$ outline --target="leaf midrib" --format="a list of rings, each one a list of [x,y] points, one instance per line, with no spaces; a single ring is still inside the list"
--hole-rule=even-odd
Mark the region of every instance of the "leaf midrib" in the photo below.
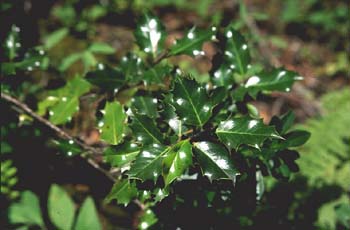
[[[181,86],[185,92],[186,94],[186,96],[192,107],[196,117],[199,122],[199,124],[202,128],[203,124],[200,118],[196,108],[195,107],[191,98],[187,90],[183,84],[181,77],[180,79],[179,77],[179,81]]]
[[[156,138],[143,124],[137,117],[136,115],[135,118],[142,127],[147,133],[148,134],[157,142],[161,144],[161,141]]]
[[[223,169],[219,167],[215,161],[204,151],[200,149],[197,147],[196,147],[199,151],[203,153],[206,157],[210,159],[211,162],[215,164],[214,165],[218,168],[219,168],[219,170],[223,172],[228,178],[232,179],[232,175],[231,177],[230,174],[227,173],[226,170]]]

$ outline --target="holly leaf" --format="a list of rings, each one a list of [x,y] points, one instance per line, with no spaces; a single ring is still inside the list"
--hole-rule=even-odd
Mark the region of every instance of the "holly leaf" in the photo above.
[[[187,140],[183,140],[185,141],[180,142],[176,145],[179,145],[169,153],[167,155],[164,160],[164,164],[167,168],[166,172],[164,176],[165,186],[167,186],[171,183],[177,178],[181,176],[186,169],[192,164],[192,146],[190,142]]]
[[[213,106],[210,99],[207,94],[205,88],[199,85],[195,80],[191,80],[178,76],[177,76],[175,80],[174,87],[172,92],[173,98],[173,104],[179,117],[183,120],[185,124],[193,125],[202,127],[209,119],[212,113]]]
[[[233,79],[234,70],[229,67],[229,65],[223,64],[215,71],[214,71],[212,79],[211,77],[212,84],[218,87],[222,86],[226,88],[228,88],[232,87],[232,84],[234,84],[234,77]]]
[[[99,87],[104,90],[117,90],[122,87],[125,83],[125,78],[123,73],[117,69],[111,67],[106,65],[100,64],[98,64],[98,68],[95,70],[87,73],[85,79],[91,83]]]
[[[75,210],[74,204],[72,200],[69,196],[64,189],[61,188],[57,185],[52,185],[49,192],[48,205],[48,212],[50,219],[55,226],[59,229],[66,230],[71,230],[74,222]]]
[[[245,144],[254,146],[258,146],[262,144],[262,142],[268,138],[278,138],[282,139],[276,131],[274,127],[265,125],[262,120],[254,119],[248,116],[242,117],[234,118],[221,122],[216,130],[216,134],[219,138],[228,148],[232,148],[237,149],[241,144]]]
[[[141,81],[144,77],[143,75],[144,75],[145,66],[140,57],[133,53],[128,53],[126,56],[122,57],[122,58],[118,66],[118,69],[124,74],[126,79],[131,82],[137,82]]]
[[[65,123],[71,120],[72,116],[79,110],[79,97],[86,93],[90,90],[90,85],[86,80],[76,77],[75,78],[67,82],[67,84],[63,87],[52,93],[54,96],[49,95],[49,100],[51,96],[52,101],[56,97],[58,100],[52,105],[48,107],[50,108],[49,113],[50,117],[49,118],[50,122],[56,125]]]
[[[225,50],[224,55],[225,53],[224,59],[226,63],[230,63],[230,68],[236,72],[242,75],[246,74],[248,67],[250,63],[250,56],[247,44],[244,38],[240,33],[233,29],[233,26],[229,26],[225,31],[225,35],[227,39]]]
[[[93,200],[91,197],[87,197],[83,203],[78,214],[74,230],[85,230],[89,229],[94,230],[98,230],[102,229],[101,224],[99,220],[98,214]]]
[[[284,148],[297,147],[302,145],[305,144],[310,137],[312,135],[308,132],[303,130],[295,130],[288,133],[284,136],[286,140],[282,142],[282,145]]]
[[[144,72],[143,79],[143,80],[147,85],[154,84],[164,84],[164,78],[169,74],[171,69],[170,67],[166,65],[161,65],[159,64],[152,68],[151,68]]]
[[[170,149],[163,146],[157,144],[153,144],[144,148],[141,153],[137,156],[135,162],[132,164],[129,172],[127,172],[130,178],[142,180],[143,181],[148,180],[152,180],[155,182],[159,176],[162,172],[162,163],[165,155],[169,150]]]
[[[144,211],[142,216],[140,218],[140,222],[138,228],[138,229],[142,230],[149,229],[149,227],[155,224],[158,220],[156,216],[153,211],[149,208],[148,209]]]
[[[53,146],[60,150],[61,153],[62,151],[65,155],[69,157],[79,155],[82,151],[81,147],[72,140],[53,140],[52,142]]]
[[[217,29],[214,27],[210,30],[199,30],[195,27],[193,27],[193,28],[189,30],[185,36],[181,39],[176,41],[175,45],[173,45],[170,49],[169,55],[174,56],[172,55],[177,55],[186,54],[191,56],[204,55],[204,51],[202,51],[202,46],[204,42],[209,41],[213,38],[214,32]]]
[[[196,156],[198,161],[204,175],[207,176],[210,181],[214,180],[223,179],[227,179],[231,180],[235,183],[235,179],[238,172],[232,162],[230,155],[226,149],[222,146],[214,143],[208,142],[198,142],[194,144]]]
[[[101,139],[112,145],[117,145],[122,140],[124,129],[126,117],[123,107],[118,101],[113,101],[115,102],[107,102],[104,109],[104,113],[105,113],[103,118],[101,130]]]
[[[272,117],[270,124],[271,125],[275,126],[277,131],[282,135],[286,133],[292,126],[294,122],[295,118],[295,116],[293,112],[291,111],[285,114],[280,118],[276,116]]]
[[[140,20],[134,34],[136,39],[136,42],[141,49],[145,52],[148,53],[152,53],[154,57],[156,55],[162,50],[165,37],[166,36],[164,27],[158,18],[155,17],[150,15],[146,14]]]
[[[135,182],[130,183],[130,181],[126,179],[124,180],[118,181],[118,182],[114,184],[109,194],[106,196],[105,201],[108,203],[112,201],[112,200],[116,200],[118,204],[122,204],[126,206],[133,198],[137,196],[138,190],[137,190]]]
[[[163,137],[153,120],[145,115],[139,114],[135,114],[132,118],[133,121],[131,125],[131,128],[137,140],[138,141],[144,144],[158,143],[159,144],[163,143]]]
[[[134,143],[125,142],[125,143],[119,145],[115,147],[111,147],[107,148],[104,152],[104,157],[107,162],[111,164],[111,166],[116,167],[121,167],[129,163],[134,160],[139,153],[140,151],[140,147],[139,147]]]
[[[157,106],[158,102],[157,98],[153,98],[148,96],[137,96],[132,99],[132,107],[136,110],[138,114],[141,114],[146,115],[151,118],[154,118],[158,116]]]
[[[162,100],[163,107],[162,116],[169,126],[178,136],[182,136],[182,133],[187,131],[186,125],[185,127],[183,124],[183,122],[178,116],[175,112],[175,108],[171,104],[171,95],[167,95],[163,101]]]
[[[294,82],[298,80],[302,80],[303,78],[294,72],[279,68],[273,70],[270,72],[261,72],[260,74],[250,77],[247,81],[244,86],[249,94],[254,97],[261,91],[265,91],[269,92],[274,91],[282,91],[289,92]]]

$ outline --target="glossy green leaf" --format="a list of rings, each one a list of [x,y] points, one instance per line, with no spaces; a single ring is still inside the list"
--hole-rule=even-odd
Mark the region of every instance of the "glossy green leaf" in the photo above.
[[[226,54],[224,58],[226,62],[230,64],[230,69],[242,75],[246,74],[247,71],[249,67],[250,61],[250,56],[248,48],[247,43],[244,38],[240,33],[233,29],[233,26],[229,26],[225,31],[225,35],[227,39],[225,50],[224,54]]]
[[[183,132],[186,132],[188,127],[184,126],[184,123],[178,116],[175,112],[175,108],[171,104],[171,97],[169,96],[162,101],[163,107],[162,116],[172,130],[179,136],[181,136]]]
[[[143,81],[144,81],[146,85],[157,84],[164,84],[165,78],[169,73],[171,69],[170,67],[166,65],[162,65],[158,64],[153,68],[151,68],[144,72],[143,77]]]
[[[138,191],[134,182],[132,183],[129,182],[129,180],[122,180],[116,183],[115,183],[110,192],[105,199],[105,201],[109,203],[110,202],[113,200],[116,200],[118,204],[122,204],[125,205],[129,204],[130,201],[137,196]]]
[[[29,226],[34,225],[40,226],[41,228],[45,228],[45,226],[41,212],[39,198],[33,193],[29,191],[24,191],[21,195],[21,197],[18,203],[14,203],[9,207],[8,216],[9,220],[11,224],[24,224]]]
[[[302,80],[303,78],[297,74],[297,73],[279,68],[280,69],[274,69],[273,71],[269,72],[263,72],[255,76],[250,77],[247,81],[244,86],[249,94],[253,96],[254,97],[256,96],[258,92],[263,91],[282,91],[289,92],[294,82],[298,80]]]
[[[154,195],[154,202],[157,203],[161,201],[169,195],[169,189],[167,188],[161,189],[163,188],[159,188],[155,189],[153,193]]]
[[[134,114],[134,116],[132,116],[132,121],[133,121],[131,125],[132,130],[137,140],[138,141],[144,144],[156,143],[160,144],[163,143],[163,137],[160,131],[157,127],[154,121],[146,115]]]
[[[226,88],[231,88],[234,82],[233,73],[234,75],[234,70],[229,67],[229,65],[223,64],[215,71],[214,71],[212,79],[211,77],[212,84],[218,87],[222,86]]]
[[[210,181],[214,180],[223,179],[229,179],[235,182],[235,179],[238,172],[233,163],[229,153],[223,146],[214,143],[208,142],[198,142],[194,144],[196,156],[198,161],[204,175],[207,176]]]
[[[133,53],[128,53],[126,56],[122,57],[122,58],[118,66],[118,69],[124,74],[126,79],[131,82],[138,82],[144,79],[144,72],[146,67],[145,66],[141,58],[137,55]]]
[[[192,163],[192,147],[191,143],[187,140],[185,140],[177,144],[177,147],[170,151],[167,155],[164,160],[164,164],[167,168],[167,169],[164,176],[165,186],[167,186],[171,183],[177,178],[181,176],[184,172]]]
[[[287,148],[293,147],[297,147],[302,145],[305,144],[310,137],[312,135],[308,132],[303,130],[295,130],[288,133],[284,136],[286,140],[284,142],[283,140],[283,145]]]
[[[125,78],[123,73],[117,69],[111,67],[106,65],[100,64],[98,64],[96,70],[87,73],[85,79],[91,83],[92,84],[96,85],[102,89],[103,90],[110,90],[112,91],[117,90],[123,86],[124,86],[125,82]]]
[[[87,197],[83,203],[78,214],[74,230],[101,230],[102,228],[98,215],[93,199],[91,197]]]
[[[186,54],[192,56],[202,55],[206,54],[202,50],[202,46],[204,42],[209,41],[213,38],[216,29],[214,26],[212,29],[208,30],[199,30],[195,27],[193,27],[193,28],[189,30],[185,36],[181,39],[176,41],[176,42],[170,49],[169,55],[177,55]]]
[[[105,150],[104,153],[105,158],[107,162],[111,164],[111,166],[118,167],[124,166],[134,160],[139,153],[140,151],[140,147],[133,143],[126,142],[124,143],[119,145],[115,147],[110,147]]]
[[[261,120],[251,118],[247,116],[243,117],[234,118],[221,122],[216,130],[216,134],[223,143],[230,148],[237,148],[242,144],[246,144],[256,146],[262,145],[262,142],[268,138],[281,138],[276,131],[274,127],[265,125]]]
[[[67,35],[69,31],[67,28],[61,28],[51,33],[45,38],[44,45],[46,49],[50,49],[60,42],[66,35],[67,37]]]
[[[73,115],[79,110],[79,97],[81,96],[90,90],[90,85],[86,80],[76,77],[68,82],[65,86],[53,92],[54,96],[49,96],[47,100],[57,100],[54,98],[59,98],[55,104],[49,106],[50,110],[49,111],[49,116],[50,114],[49,120],[54,124],[62,124],[67,122],[71,120]]]
[[[157,109],[158,102],[157,98],[153,98],[148,96],[137,96],[132,99],[132,107],[138,112],[136,113],[146,115],[149,117],[154,118],[158,116],[158,112]]]
[[[281,117],[280,118],[276,116],[272,117],[270,124],[275,126],[277,131],[282,135],[286,133],[292,126],[294,124],[295,116],[293,112],[291,111],[285,114]]]
[[[93,53],[104,54],[111,54],[115,53],[115,49],[109,45],[105,43],[99,42],[93,42],[88,48],[89,51]]]
[[[117,145],[122,140],[124,129],[126,117],[127,117],[124,111],[123,106],[117,101],[113,101],[115,102],[107,102],[104,109],[104,115],[101,127],[101,139],[112,145]]]
[[[148,209],[144,211],[142,217],[141,215],[140,222],[138,228],[139,229],[141,230],[150,229],[148,228],[155,224],[158,220],[156,216],[152,210],[148,208]]]
[[[185,124],[200,126],[203,126],[209,119],[212,113],[212,109],[213,107],[204,87],[200,86],[195,80],[190,80],[180,76],[178,76],[175,81],[174,87],[172,92],[173,96],[173,104],[179,117],[183,120]]]
[[[153,16],[145,14],[140,20],[136,29],[135,34],[136,42],[143,51],[147,53],[151,53],[155,56],[156,55],[162,50],[165,37],[165,34],[164,27],[159,20],[159,19]]]
[[[126,173],[130,176],[128,177],[132,178],[139,179],[143,181],[148,180],[152,180],[155,182],[157,179],[162,173],[162,164],[165,154],[169,152],[169,148],[164,147],[157,144],[153,144],[144,148],[141,153],[137,156],[135,161],[131,166],[130,171]]]
[[[55,226],[59,229],[64,230],[71,230],[73,225],[74,220],[75,210],[74,204],[72,200],[66,192],[65,190],[54,184],[55,185],[52,185],[49,192],[48,205],[48,212],[50,219]]]

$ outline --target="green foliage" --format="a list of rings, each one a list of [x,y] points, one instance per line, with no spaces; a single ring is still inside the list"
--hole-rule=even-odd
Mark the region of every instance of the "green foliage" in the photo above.
[[[275,117],[270,124],[265,124],[258,118],[258,111],[248,102],[262,94],[267,94],[273,91],[289,91],[295,81],[300,79],[296,73],[282,69],[263,71],[256,76],[250,71],[255,65],[250,62],[250,50],[243,36],[230,25],[226,28],[212,27],[208,29],[192,28],[174,44],[168,48],[164,46],[164,40],[167,35],[159,19],[151,15],[146,15],[140,19],[134,34],[139,49],[124,56],[117,67],[111,67],[103,63],[98,64],[95,54],[108,55],[114,53],[114,49],[102,43],[89,42],[86,50],[68,55],[56,69],[58,73],[64,73],[79,60],[84,64],[83,74],[70,78],[63,87],[48,91],[43,94],[44,99],[38,103],[38,114],[48,117],[49,121],[56,125],[66,125],[78,111],[81,97],[87,94],[101,96],[102,101],[96,101],[103,117],[96,117],[101,140],[103,140],[104,158],[111,166],[121,168],[120,176],[106,199],[107,203],[113,200],[126,205],[134,199],[139,199],[147,210],[141,219],[140,228],[145,229],[154,224],[158,220],[150,209],[169,195],[174,193],[174,186],[184,178],[207,179],[213,184],[222,181],[232,181],[229,186],[233,190],[238,176],[241,181],[253,172],[259,174],[257,190],[258,197],[262,197],[262,168],[269,174],[277,177],[289,178],[292,172],[296,172],[294,165],[299,153],[288,148],[301,145],[309,138],[309,134],[301,131],[288,131],[295,117],[290,113],[280,118]],[[48,202],[48,213],[51,221],[59,229],[81,229],[88,225],[92,226],[86,216],[97,219],[90,199],[82,207],[77,220],[73,200],[59,187],[55,185],[50,190]],[[223,45],[219,47],[217,68],[206,74],[210,77],[201,80],[172,65],[170,57],[184,55],[197,57],[204,54],[202,47],[207,41]],[[72,139],[55,143],[69,156],[80,154],[79,149]],[[68,25],[75,18],[68,4],[55,14]],[[66,31],[57,31],[46,40],[46,49],[56,46],[65,35]],[[241,163],[248,167],[240,167]]]
[[[64,189],[63,189],[57,185],[52,185],[49,192],[48,203],[48,213],[50,220],[58,229],[67,230],[83,230],[89,229],[94,230],[98,230],[102,229],[92,197],[87,197],[81,206],[78,213],[76,213],[75,205]],[[9,207],[8,216],[10,223],[14,225],[28,228],[36,226],[40,229],[47,229],[44,222],[43,216],[44,216],[41,210],[39,199],[35,194],[30,191],[23,191],[19,202],[13,204]]]
[[[310,139],[303,147],[299,148],[303,156],[298,161],[301,173],[307,177],[310,185],[319,187],[321,186],[333,184],[340,186],[342,189],[343,197],[325,204],[319,210],[319,219],[318,224],[322,227],[326,227],[334,230],[337,223],[348,227],[348,222],[343,220],[350,218],[349,212],[345,212],[337,209],[337,206],[349,207],[350,201],[346,194],[349,192],[350,184],[350,135],[348,129],[348,124],[350,124],[350,117],[348,116],[350,109],[350,92],[348,88],[335,92],[329,93],[322,97],[323,117],[309,120],[302,128],[306,129],[313,134]]]

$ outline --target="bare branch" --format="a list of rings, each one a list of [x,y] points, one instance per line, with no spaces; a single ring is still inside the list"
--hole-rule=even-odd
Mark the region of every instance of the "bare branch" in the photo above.
[[[63,130],[46,119],[40,116],[31,109],[28,106],[17,99],[5,93],[1,92],[1,98],[16,107],[16,111],[21,110],[30,116],[46,126],[55,132],[56,132],[59,137],[66,140],[72,140],[89,153],[96,154],[100,155],[102,153],[101,149],[92,147],[88,145],[84,142],[70,135]],[[116,180],[111,173],[104,169],[100,167],[98,163],[92,159],[87,157],[85,157],[86,161],[93,167],[104,174],[106,176],[114,182],[116,181]]]

